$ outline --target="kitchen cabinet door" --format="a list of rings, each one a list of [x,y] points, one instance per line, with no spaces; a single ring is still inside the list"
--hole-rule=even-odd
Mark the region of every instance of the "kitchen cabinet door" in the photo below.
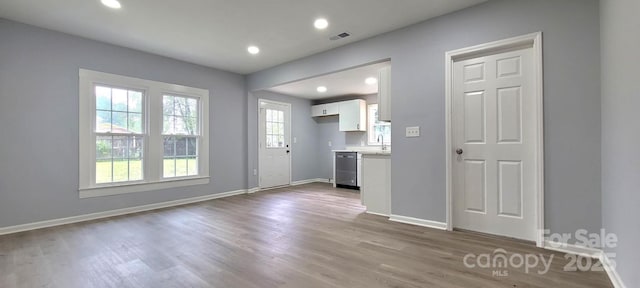
[[[366,101],[359,99],[339,102],[339,131],[366,131]]]

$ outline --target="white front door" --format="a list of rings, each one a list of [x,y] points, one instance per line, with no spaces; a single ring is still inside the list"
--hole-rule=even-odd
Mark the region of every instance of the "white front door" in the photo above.
[[[290,140],[290,113],[291,108],[290,104],[274,102],[265,100],[259,100],[259,173],[259,188],[265,188],[289,185],[291,180],[290,173],[290,159],[291,155]]]
[[[452,121],[454,150],[453,155],[453,227],[534,241],[537,235],[536,229],[536,120],[535,74],[532,48],[528,48],[469,59],[456,61],[453,65],[453,78]]]

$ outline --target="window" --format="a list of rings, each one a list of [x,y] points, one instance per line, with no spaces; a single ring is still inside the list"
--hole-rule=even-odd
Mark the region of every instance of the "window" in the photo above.
[[[142,101],[143,103],[143,92],[99,85],[94,85],[96,101],[95,114],[96,114],[95,129],[96,138],[95,142],[96,162],[96,184],[143,180],[143,159],[142,154],[144,139]]]
[[[208,143],[207,131],[208,123],[208,91],[200,89],[98,72],[80,69],[80,158],[80,197],[92,197],[161,189],[190,185],[205,184],[209,182]]]
[[[285,132],[284,111],[271,109],[266,109],[266,148],[283,148],[285,145]]]
[[[198,175],[198,163],[197,145],[199,138],[198,111],[198,100],[193,98],[184,97],[172,95],[163,95],[163,140],[164,146],[163,177],[168,178]]]
[[[384,144],[391,145],[391,123],[387,122],[378,121],[378,104],[369,104],[368,107],[368,145],[382,145],[381,141],[384,139]]]

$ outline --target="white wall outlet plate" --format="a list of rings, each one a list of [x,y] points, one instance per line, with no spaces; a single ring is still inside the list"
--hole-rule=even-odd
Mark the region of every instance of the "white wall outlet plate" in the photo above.
[[[420,127],[418,126],[414,126],[412,127],[406,127],[406,137],[419,137],[420,135]]]
[[[293,142],[294,144],[297,143],[297,137],[293,137]]]
[[[332,142],[330,141],[328,141],[328,146],[331,147],[332,146]]]

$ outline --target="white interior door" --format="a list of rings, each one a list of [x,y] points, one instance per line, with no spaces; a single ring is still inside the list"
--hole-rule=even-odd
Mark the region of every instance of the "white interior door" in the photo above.
[[[259,183],[259,188],[265,188],[289,185],[291,180],[290,166],[291,162],[290,135],[290,113],[291,108],[290,104],[273,102],[264,100],[259,100]]]
[[[536,121],[535,72],[533,62],[533,48],[519,50],[500,53],[454,62],[452,71],[453,80],[452,119],[454,155],[452,163],[453,173],[453,227],[522,239],[536,241],[536,223]]]

